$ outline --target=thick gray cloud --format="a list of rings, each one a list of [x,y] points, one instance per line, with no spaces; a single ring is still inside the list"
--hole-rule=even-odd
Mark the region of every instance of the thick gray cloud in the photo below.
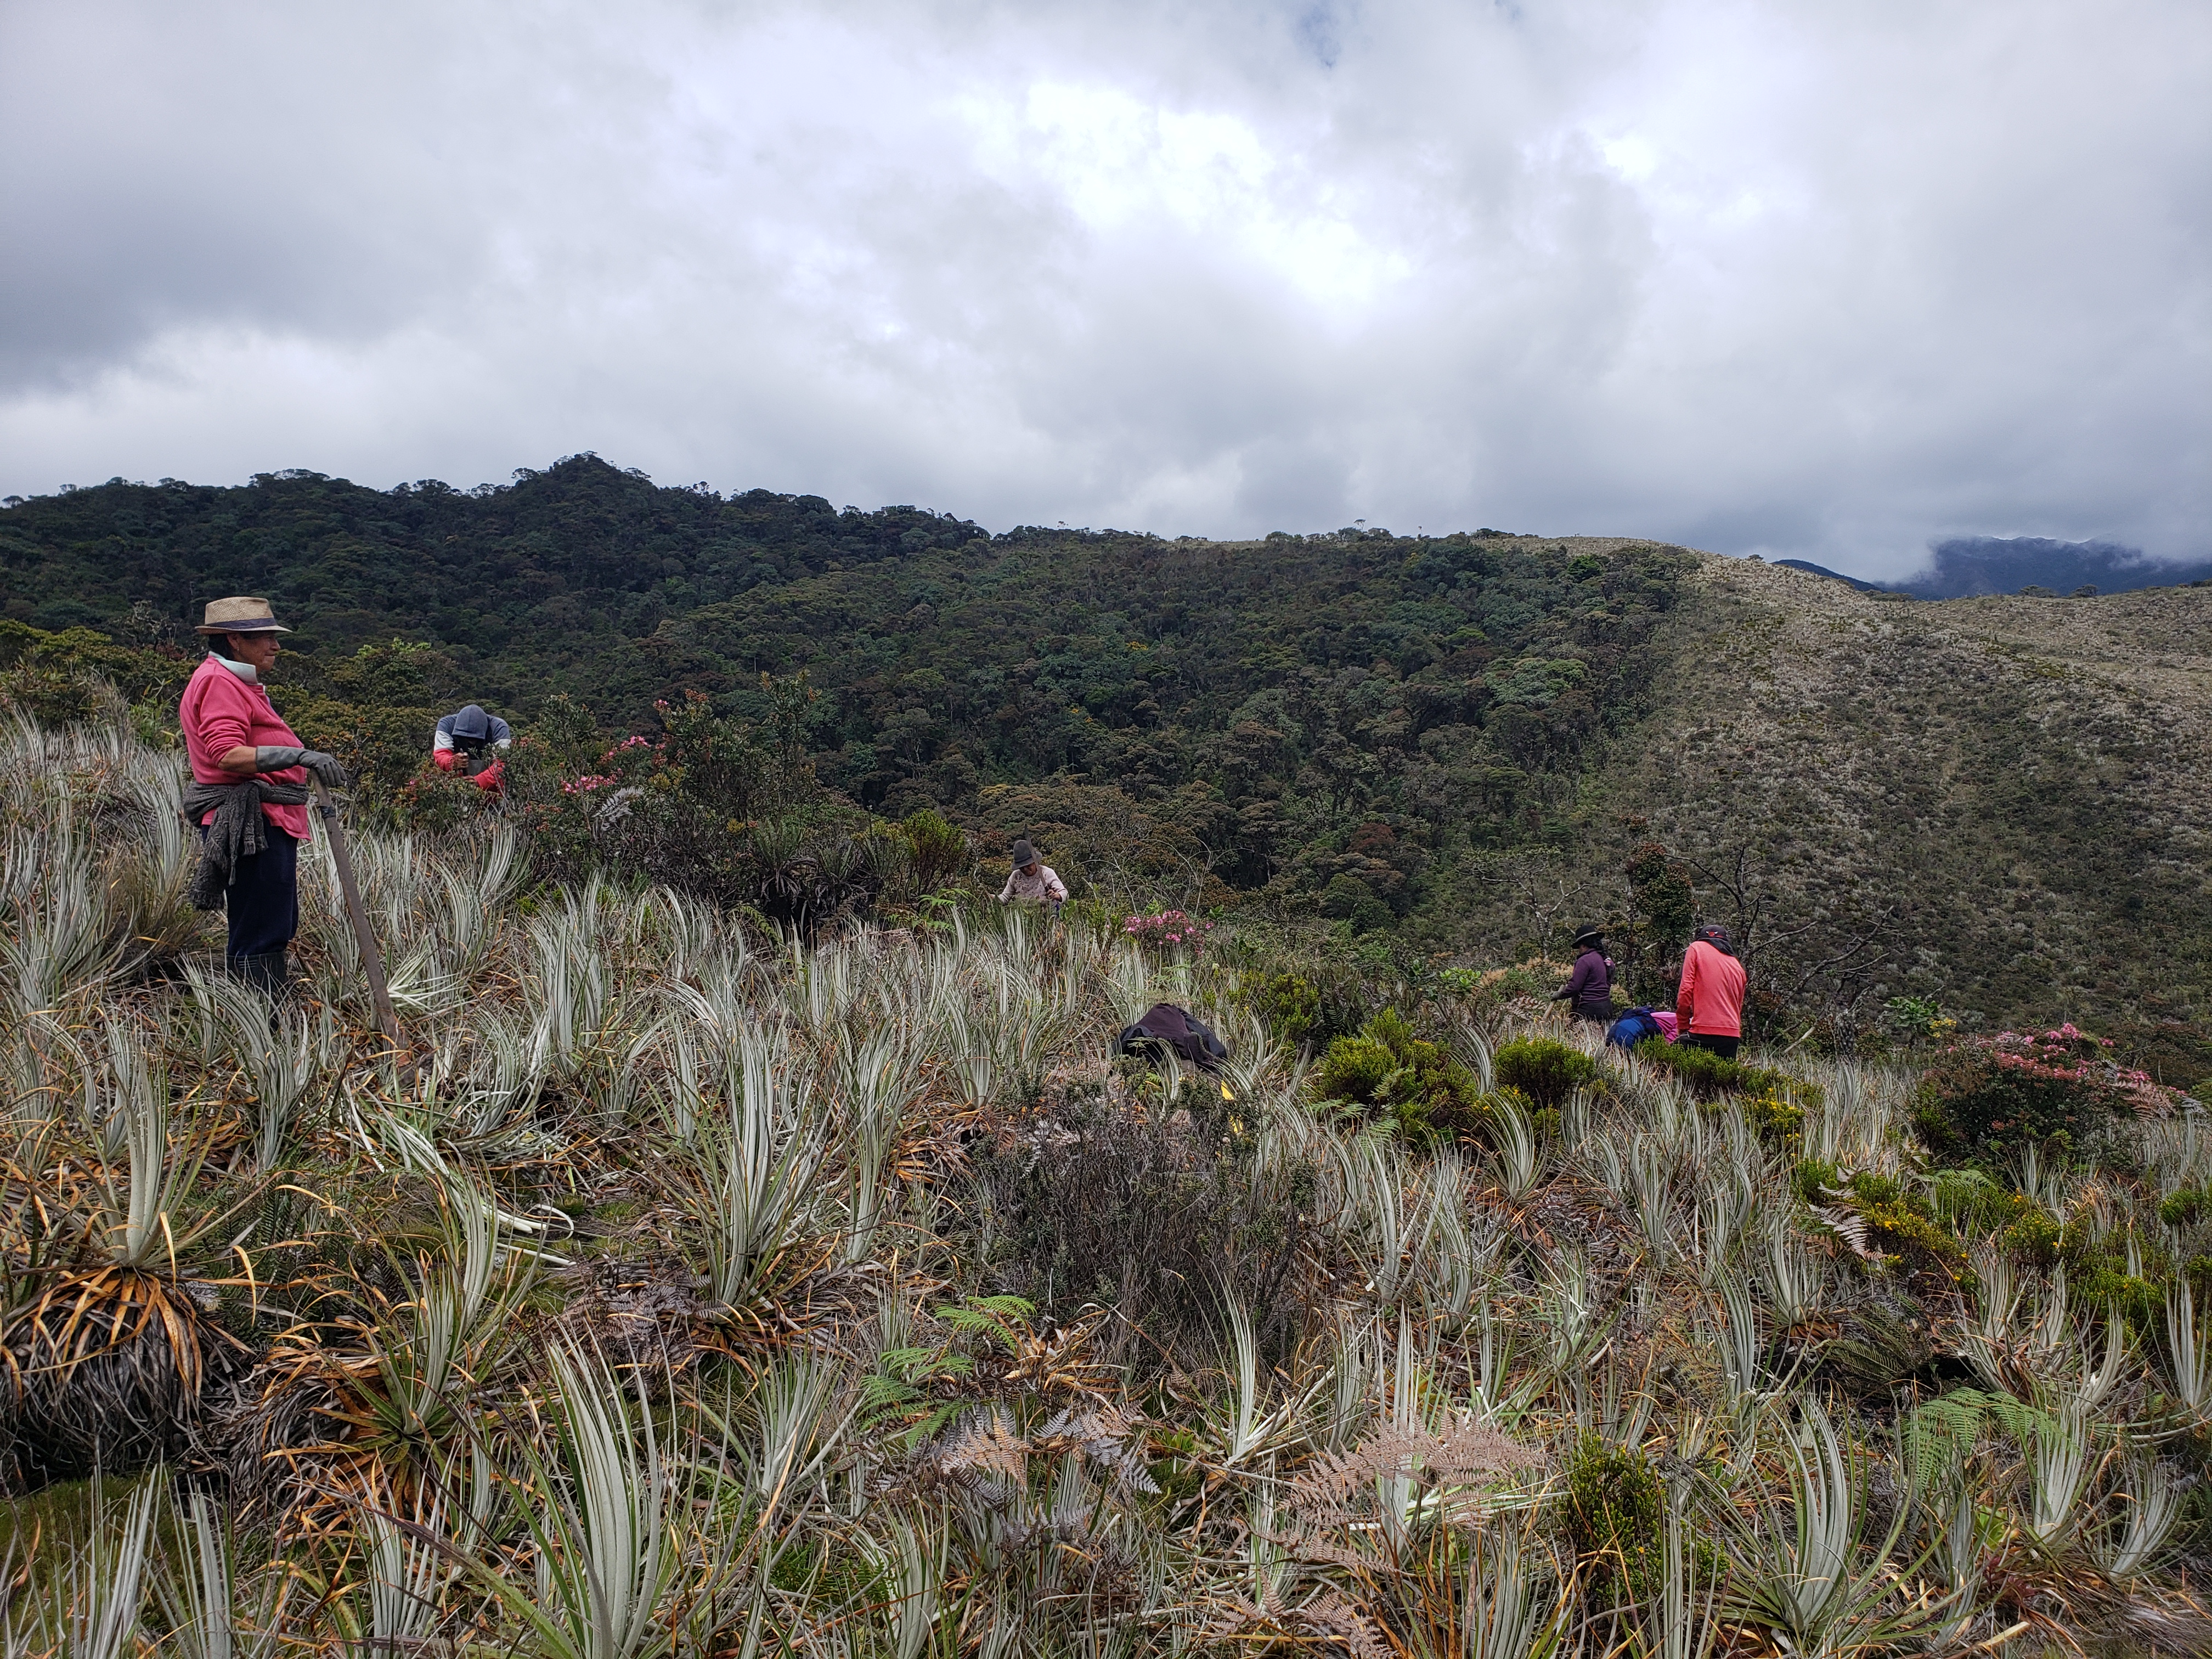
[[[0,21],[0,489],[29,493],[118,474],[222,480],[298,465],[381,483],[431,475],[465,484],[586,447],[662,478],[943,506],[994,525],[1054,520],[1218,535],[1346,524],[1642,533],[1898,576],[1949,535],[2108,536],[2175,558],[2212,552],[2212,13],[2197,0],[1807,6],[1792,0],[1419,0],[1379,4],[694,3],[253,3],[13,0]]]

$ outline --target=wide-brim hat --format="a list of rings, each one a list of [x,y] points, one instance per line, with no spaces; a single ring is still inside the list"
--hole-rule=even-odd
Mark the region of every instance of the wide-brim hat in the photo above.
[[[1013,845],[1011,854],[1012,865],[1018,869],[1025,868],[1029,864],[1037,861],[1037,854],[1032,844],[1026,839],[1018,839]]]
[[[1577,945],[1602,941],[1603,931],[1601,927],[1590,926],[1579,928],[1573,936],[1573,943]]]
[[[204,622],[193,631],[209,635],[238,633],[285,633],[293,631],[276,622],[269,600],[258,597],[229,597],[209,602],[205,607]]]

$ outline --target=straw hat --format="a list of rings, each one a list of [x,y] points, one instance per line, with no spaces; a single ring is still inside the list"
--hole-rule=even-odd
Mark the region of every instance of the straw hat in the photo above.
[[[293,631],[279,624],[273,616],[269,600],[257,597],[229,597],[209,602],[205,608],[204,623],[194,629],[201,635],[214,635],[234,633],[284,632]]]

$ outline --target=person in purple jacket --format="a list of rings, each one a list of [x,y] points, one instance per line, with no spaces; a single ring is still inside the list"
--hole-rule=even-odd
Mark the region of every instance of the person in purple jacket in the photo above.
[[[1614,963],[1605,954],[1601,932],[1595,927],[1580,929],[1574,939],[1577,955],[1569,982],[1551,1000],[1568,1001],[1576,1018],[1609,1024],[1614,1014],[1612,995],[1612,977]]]

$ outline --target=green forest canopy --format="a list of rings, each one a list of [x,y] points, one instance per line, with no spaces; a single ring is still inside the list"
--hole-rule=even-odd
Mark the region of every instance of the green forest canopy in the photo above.
[[[526,722],[546,696],[566,692],[592,707],[607,730],[651,729],[653,702],[704,692],[727,714],[761,714],[761,675],[805,672],[817,693],[808,732],[823,780],[889,817],[932,805],[1018,831],[1032,821],[1109,820],[1132,802],[1233,887],[1290,878],[1371,921],[1416,909],[1433,861],[1462,850],[1562,840],[1557,815],[1584,748],[1633,710],[1638,650],[1690,558],[1677,550],[1636,544],[1605,558],[1496,532],[1407,539],[1376,528],[1235,544],[1025,526],[1000,535],[913,507],[836,511],[823,498],[662,487],[587,455],[471,492],[429,482],[383,492],[302,471],[260,476],[244,488],[114,483],[13,505],[0,514],[10,617],[48,631],[86,625],[127,645],[178,645],[209,597],[265,593],[297,629],[280,684],[351,708],[439,709],[465,697]]]

